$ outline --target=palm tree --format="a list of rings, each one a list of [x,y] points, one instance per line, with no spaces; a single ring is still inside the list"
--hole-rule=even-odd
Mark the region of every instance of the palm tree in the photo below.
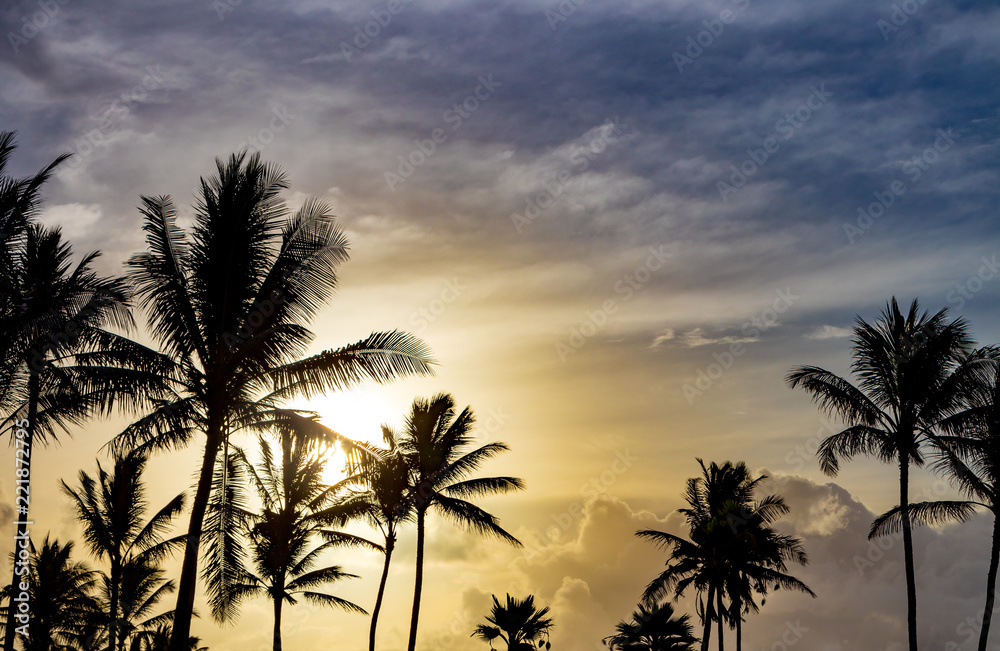
[[[640,603],[638,611],[633,612],[631,621],[622,621],[617,624],[615,634],[604,639],[604,644],[614,651],[693,651],[697,638],[694,637],[689,615],[685,614],[677,617],[669,601],[649,607]]]
[[[364,489],[353,497],[360,504],[366,520],[381,533],[384,539],[384,562],[375,604],[371,616],[369,636],[369,651],[375,651],[377,624],[382,605],[391,561],[399,528],[413,518],[412,490],[407,460],[400,450],[396,433],[387,426],[382,426],[382,433],[387,449],[360,456],[352,469],[357,474]]]
[[[992,514],[993,520],[992,542],[987,580],[986,600],[978,646],[979,651],[986,651],[994,606],[998,568],[1000,564],[1000,361],[997,349],[989,347],[974,351],[970,356],[976,365],[967,365],[959,411],[942,420],[940,427],[945,433],[927,435],[932,446],[933,468],[946,476],[955,484],[966,499],[914,503],[909,506],[910,518],[914,524],[937,524],[949,521],[967,521],[981,508]],[[869,538],[899,533],[902,523],[901,509],[896,507],[873,522]]]
[[[280,442],[277,452],[263,436],[259,439],[261,460],[255,469],[241,450],[234,451],[236,465],[240,468],[233,480],[241,479],[240,473],[246,473],[262,504],[261,511],[253,513],[241,508],[239,516],[255,572],[232,562],[208,564],[206,571],[214,616],[221,621],[232,619],[239,604],[245,599],[265,595],[272,599],[274,611],[273,651],[281,651],[281,619],[283,603],[296,604],[296,594],[315,604],[366,614],[364,609],[347,600],[314,590],[320,586],[345,578],[357,578],[336,565],[317,568],[321,555],[337,546],[360,545],[382,551],[380,547],[360,537],[325,528],[332,523],[344,524],[359,512],[354,503],[339,503],[342,491],[357,479],[351,477],[333,486],[325,486],[322,473],[328,458],[319,450],[325,442],[312,436],[314,428],[302,426],[316,422],[303,419],[290,422],[279,430]],[[228,566],[232,579],[221,579],[218,573]],[[323,537],[324,543],[312,545],[315,537]],[[212,508],[222,508],[226,503],[218,503]]]
[[[55,649],[78,648],[82,645],[93,648],[94,639],[87,640],[88,622],[100,616],[91,594],[97,583],[97,574],[81,563],[72,560],[73,542],[63,545],[47,536],[40,551],[31,546],[28,574],[19,581],[28,581],[30,597],[30,616],[27,622],[27,635],[21,635],[23,651],[51,651]],[[9,612],[5,629],[14,630],[23,624],[17,621],[11,623]],[[11,586],[4,586],[3,595],[10,605]]]
[[[473,442],[472,429],[475,420],[471,409],[467,407],[456,416],[454,399],[450,395],[440,394],[430,400],[418,399],[414,401],[399,444],[410,468],[417,529],[417,550],[414,598],[407,651],[415,650],[423,574],[426,514],[432,508],[461,525],[481,534],[494,536],[516,546],[521,546],[520,541],[499,526],[497,518],[465,499],[507,493],[523,489],[523,480],[514,477],[466,478],[485,461],[509,449],[507,445],[499,442],[489,443],[468,452],[463,451]]]
[[[288,185],[283,172],[244,152],[217,162],[217,176],[203,180],[191,236],[177,227],[175,207],[169,197],[142,198],[148,249],[129,259],[130,276],[148,307],[148,325],[171,362],[175,394],[150,414],[128,427],[117,440],[116,446],[182,447],[202,435],[204,446],[180,578],[171,651],[183,651],[189,638],[201,533],[218,458],[232,432],[255,427],[286,399],[353,387],[365,379],[386,382],[403,376],[429,374],[431,361],[426,346],[413,336],[397,332],[375,333],[356,343],[299,360],[314,336],[305,326],[333,294],[337,281],[337,267],[348,258],[346,237],[322,202],[310,199],[291,217],[278,195]]]
[[[649,583],[643,595],[644,604],[653,607],[666,597],[680,598],[688,587],[693,586],[698,594],[698,612],[704,627],[701,643],[702,651],[708,650],[713,620],[718,625],[719,649],[723,649],[723,623],[728,619],[737,630],[737,648],[741,646],[741,626],[744,610],[756,610],[753,593],[766,594],[768,586],[796,589],[815,596],[804,583],[785,573],[787,560],[803,563],[807,560],[798,539],[778,534],[769,526],[779,517],[789,510],[780,496],[770,494],[756,501],[753,496],[767,476],[752,477],[744,462],[705,465],[700,458],[701,476],[688,480],[684,497],[689,506],[678,511],[684,515],[689,528],[689,540],[661,531],[641,530],[637,534],[669,552],[671,556],[666,569]],[[729,609],[723,604],[727,597],[731,603]]]
[[[119,600],[120,614],[119,620],[120,632],[119,651],[131,647],[136,637],[147,631],[154,630],[172,620],[173,612],[167,611],[152,616],[153,609],[167,596],[177,589],[174,580],[167,580],[165,571],[161,567],[146,562],[136,561],[124,566]],[[110,596],[109,583],[105,577],[100,598],[102,611],[110,612]]]
[[[163,585],[162,571],[157,571],[158,563],[183,543],[185,537],[163,538],[173,519],[183,510],[184,494],[174,497],[147,522],[142,523],[147,506],[145,486],[142,477],[147,461],[142,454],[131,454],[115,459],[113,472],[109,474],[98,462],[97,478],[92,477],[84,471],[79,472],[79,488],[72,488],[63,481],[62,490],[73,501],[79,520],[84,524],[84,539],[94,557],[108,562],[109,572],[104,578],[108,623],[108,650],[123,651],[126,639],[135,626],[134,619],[145,614],[158,598],[173,590],[173,584]],[[123,601],[123,591],[128,593]],[[146,604],[151,597],[155,600]]]
[[[792,388],[801,387],[810,393],[822,411],[840,418],[848,425],[846,429],[825,439],[817,450],[821,469],[833,477],[838,471],[841,463],[858,455],[871,455],[886,463],[895,462],[899,470],[899,499],[907,592],[907,626],[910,651],[917,651],[916,618],[916,591],[908,490],[910,466],[924,464],[921,445],[940,419],[953,408],[960,383],[953,371],[972,346],[965,320],[960,318],[947,322],[947,310],[943,309],[932,316],[920,311],[918,301],[914,300],[904,316],[894,297],[873,325],[857,317],[854,330],[852,371],[859,379],[858,386],[820,367],[806,366],[792,370],[787,379]]]
[[[547,606],[540,610],[535,607],[533,595],[528,595],[525,599],[519,600],[507,594],[505,604],[501,605],[494,594],[491,613],[485,617],[488,624],[478,624],[472,636],[489,643],[492,650],[494,641],[498,639],[503,641],[508,651],[532,651],[543,646],[550,650],[549,633],[553,625],[552,619],[546,616],[550,610]]]
[[[138,633],[132,640],[129,651],[168,651],[172,632],[171,626],[167,624],[162,624],[149,630]],[[200,638],[191,636],[185,651],[209,651],[208,647],[200,646]]]
[[[13,410],[0,424],[0,430],[17,436],[18,453],[27,462],[35,458],[33,444],[55,438],[57,430],[67,431],[93,414],[107,413],[114,404],[134,408],[145,401],[147,395],[155,395],[148,369],[141,368],[152,360],[139,344],[105,329],[110,326],[126,330],[133,326],[125,280],[98,276],[91,267],[99,253],[91,253],[74,267],[71,247],[63,241],[59,230],[28,224],[20,245],[11,252],[14,262],[7,267],[11,274],[0,279],[0,285],[14,309],[0,317],[4,351],[0,404]],[[30,475],[26,475],[18,490],[30,496]],[[16,531],[19,538],[26,532],[26,517],[21,517]],[[14,640],[8,635],[4,640],[10,650]]]

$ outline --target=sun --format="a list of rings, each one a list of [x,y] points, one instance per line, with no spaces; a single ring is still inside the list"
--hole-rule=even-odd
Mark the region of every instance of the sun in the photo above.
[[[381,424],[396,421],[393,404],[372,388],[358,388],[350,391],[334,392],[310,400],[302,407],[316,412],[321,422],[343,436],[358,441],[380,446],[382,442]],[[331,455],[324,472],[324,481],[329,484],[341,480],[344,476],[343,467],[347,457],[339,449]]]

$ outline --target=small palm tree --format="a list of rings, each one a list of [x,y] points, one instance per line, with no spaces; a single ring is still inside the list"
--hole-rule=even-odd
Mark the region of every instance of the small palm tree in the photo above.
[[[543,646],[550,650],[549,633],[553,626],[552,619],[546,616],[549,612],[549,608],[545,607],[540,610],[535,607],[533,595],[528,595],[525,599],[519,600],[507,594],[505,604],[501,605],[494,594],[493,603],[490,614],[485,617],[488,624],[479,624],[471,636],[488,642],[492,650],[495,640],[501,640],[506,646],[507,651],[532,651]]]
[[[237,485],[243,472],[247,475],[262,504],[260,512],[241,511],[239,518],[254,570],[232,563],[210,563],[207,567],[213,613],[220,621],[234,618],[237,606],[245,599],[265,595],[272,600],[274,609],[273,650],[281,651],[281,619],[283,603],[296,604],[298,595],[313,603],[367,615],[363,608],[342,598],[316,591],[320,587],[344,578],[357,578],[337,565],[317,567],[322,555],[333,548],[346,545],[363,546],[381,551],[381,547],[361,537],[325,528],[334,523],[343,524],[358,514],[355,503],[338,503],[342,493],[357,478],[351,477],[331,487],[323,484],[323,470],[328,458],[319,450],[323,442],[311,436],[317,422],[307,419],[296,420],[279,430],[280,441],[278,451],[263,437],[259,439],[261,460],[255,468],[240,449],[233,452],[239,470],[231,478]],[[227,565],[232,577],[225,580],[217,575]],[[317,545],[311,544],[317,536],[324,541]],[[218,503],[213,509],[226,508],[226,503]]]
[[[140,632],[136,636],[132,638],[132,643],[129,647],[129,651],[168,651],[172,632],[170,624],[162,624],[152,629]],[[209,651],[208,647],[201,646],[199,637],[190,636],[186,651]]]
[[[506,444],[498,442],[490,443],[467,452],[466,447],[472,444],[473,412],[467,407],[456,416],[454,398],[443,393],[430,400],[418,399],[414,401],[399,444],[409,465],[414,494],[413,502],[417,525],[417,553],[414,597],[407,651],[415,651],[423,574],[426,514],[431,508],[478,533],[494,536],[516,546],[521,546],[520,542],[500,526],[496,517],[469,502],[467,498],[504,494],[523,489],[523,480],[513,477],[468,478],[483,462],[509,449]]]
[[[167,539],[163,537],[175,517],[183,510],[184,494],[178,495],[172,499],[144,524],[143,519],[147,506],[145,485],[141,478],[148,460],[140,454],[133,454],[115,459],[113,472],[109,473],[99,464],[96,478],[81,470],[79,474],[79,488],[72,488],[63,481],[62,490],[73,501],[79,520],[84,524],[84,540],[94,556],[109,563],[109,572],[103,580],[106,600],[108,650],[121,651],[126,647],[126,639],[135,626],[135,619],[144,616],[159,598],[173,590],[172,582],[167,584],[157,566],[164,558],[183,544],[184,536]]]
[[[72,559],[73,543],[69,541],[64,545],[46,536],[41,549],[37,551],[32,544],[28,572],[20,581],[27,581],[29,589],[30,616],[27,623],[27,635],[19,635],[23,651],[48,651],[77,648],[97,642],[88,623],[101,616],[97,603],[91,596],[99,576],[83,564]],[[22,625],[19,621],[10,622],[9,611],[5,623],[6,630],[14,630]],[[3,597],[10,604],[11,586],[4,586]]]
[[[651,607],[640,603],[638,611],[633,612],[631,621],[622,621],[617,624],[615,634],[604,639],[604,644],[614,651],[693,651],[695,643],[699,640],[694,637],[689,615],[676,616],[672,606],[668,601]]]
[[[754,493],[768,476],[753,477],[744,462],[705,465],[700,458],[701,476],[689,479],[684,496],[689,506],[681,510],[689,527],[689,540],[661,531],[645,530],[636,533],[669,552],[671,556],[666,569],[647,586],[642,599],[647,606],[655,606],[668,596],[678,599],[692,585],[698,594],[698,612],[704,627],[701,643],[702,651],[708,651],[712,622],[717,622],[720,651],[723,647],[723,623],[729,621],[737,630],[737,647],[741,645],[741,625],[744,611],[757,609],[753,593],[766,594],[769,586],[799,590],[815,596],[805,584],[786,573],[786,561],[790,560],[804,564],[807,559],[798,539],[778,534],[769,525],[789,510],[780,496],[770,495],[754,501]],[[724,603],[727,598],[731,604],[728,608]]]
[[[364,488],[351,499],[360,504],[366,520],[381,533],[384,539],[384,563],[376,599],[371,617],[369,636],[369,651],[375,651],[377,625],[384,597],[390,565],[397,538],[399,527],[413,519],[413,500],[409,469],[406,458],[399,449],[398,436],[387,426],[382,426],[382,432],[386,450],[378,450],[373,454],[358,455],[352,471],[360,478],[360,485]]]
[[[822,411],[839,417],[849,425],[846,429],[825,439],[818,451],[821,470],[832,476],[839,471],[840,463],[859,455],[873,456],[886,463],[896,463],[899,474],[899,498],[907,593],[907,626],[910,651],[917,651],[916,622],[916,590],[908,490],[910,465],[922,466],[924,462],[921,446],[940,420],[952,410],[958,398],[961,374],[953,372],[966,357],[972,345],[966,322],[960,318],[947,322],[947,310],[943,309],[933,315],[920,311],[917,299],[912,302],[907,314],[903,315],[894,297],[873,325],[857,317],[854,330],[852,371],[860,380],[858,386],[820,367],[804,366],[791,371],[786,381],[793,388],[801,387],[810,393]]]
[[[177,449],[203,437],[205,444],[191,511],[187,545],[181,569],[171,651],[184,651],[189,639],[202,531],[217,465],[226,468],[230,433],[251,428],[261,431],[275,409],[292,397],[350,388],[367,379],[384,382],[411,375],[430,374],[432,364],[426,346],[416,338],[401,332],[375,333],[356,343],[301,359],[314,336],[306,326],[332,296],[337,284],[337,269],[348,257],[348,242],[324,203],[310,199],[292,216],[278,194],[289,185],[282,171],[245,152],[217,161],[217,175],[202,180],[194,227],[189,236],[177,226],[175,206],[169,197],[143,197],[143,212],[148,249],[129,259],[130,277],[148,307],[149,326],[172,365],[163,375],[175,392],[152,412],[126,429],[115,444],[126,449],[139,446]]]

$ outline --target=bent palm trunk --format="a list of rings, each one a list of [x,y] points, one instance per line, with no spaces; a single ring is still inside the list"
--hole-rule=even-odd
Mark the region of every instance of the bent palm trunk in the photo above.
[[[916,594],[912,534],[909,510],[908,491],[909,458],[906,449],[901,449],[899,454],[900,474],[900,505],[902,521],[905,569],[907,592],[907,624],[909,647],[909,651],[917,651],[916,604]]]
[[[987,594],[978,649],[982,651],[986,651],[994,604],[998,567],[1000,563],[1000,518],[994,513],[994,522],[990,564],[987,582]]]
[[[417,515],[417,545],[414,599],[411,620],[411,625],[408,644],[408,651],[415,651],[415,646],[420,606],[424,553],[425,519],[425,510],[419,509]]]
[[[709,585],[706,603],[704,629],[701,643],[701,651],[708,651],[711,636],[712,614],[714,607],[714,586]]]
[[[390,564],[395,542],[395,533],[390,533],[386,538],[384,567],[381,577],[375,605],[372,612],[370,628],[369,651],[375,651],[377,623],[384,595]]]

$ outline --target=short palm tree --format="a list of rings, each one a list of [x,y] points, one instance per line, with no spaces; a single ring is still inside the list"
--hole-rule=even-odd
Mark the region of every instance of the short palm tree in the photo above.
[[[407,651],[415,651],[423,575],[426,515],[431,508],[475,532],[492,536],[516,546],[521,546],[520,542],[500,526],[496,517],[468,501],[469,498],[503,494],[523,489],[523,480],[513,477],[468,478],[483,462],[510,449],[503,443],[495,441],[466,452],[467,447],[473,443],[474,415],[468,407],[456,416],[454,398],[443,393],[430,400],[418,399],[414,401],[399,443],[410,469],[414,493],[413,504],[417,525],[417,541],[415,589]]]
[[[83,564],[72,559],[73,543],[60,544],[58,540],[51,540],[47,536],[40,550],[36,550],[32,544],[28,573],[20,581],[28,580],[30,600],[30,615],[27,625],[27,635],[20,635],[23,651],[52,651],[58,649],[71,649],[95,642],[87,623],[100,616],[97,604],[92,595],[99,576]],[[4,586],[3,595],[10,605],[11,586]],[[13,630],[22,625],[18,622],[10,623],[9,614],[5,628]]]
[[[753,593],[766,594],[769,586],[801,590],[815,597],[805,584],[785,573],[787,559],[805,564],[806,558],[798,539],[778,534],[769,525],[789,510],[780,496],[769,495],[754,501],[754,493],[768,476],[753,477],[744,462],[706,465],[698,458],[702,476],[688,479],[684,497],[689,506],[681,510],[689,527],[689,541],[663,531],[643,530],[636,534],[668,551],[671,556],[666,569],[649,583],[643,595],[644,604],[653,607],[667,597],[680,598],[689,586],[698,592],[698,612],[704,627],[701,643],[702,651],[709,649],[712,622],[717,622],[720,651],[723,647],[723,623],[728,620],[737,630],[737,646],[741,644],[741,625],[744,611],[756,609]],[[731,602],[729,608],[723,603],[727,599]]]
[[[79,472],[79,488],[74,488],[61,481],[63,491],[73,502],[78,518],[84,526],[84,539],[92,555],[109,564],[109,571],[104,580],[107,614],[107,644],[110,651],[122,651],[126,645],[126,638],[135,628],[137,618],[143,617],[158,599],[173,589],[173,584],[166,584],[157,566],[168,555],[182,546],[185,537],[163,538],[174,518],[183,510],[184,494],[178,495],[172,499],[146,522],[142,520],[148,505],[145,487],[142,477],[147,461],[141,454],[131,454],[116,459],[111,474],[98,463],[98,476],[92,477],[84,471]]]
[[[173,366],[164,376],[174,387],[174,395],[124,431],[115,444],[121,447],[182,447],[200,438],[204,446],[179,582],[171,651],[184,651],[190,632],[202,528],[220,452],[224,460],[230,433],[260,426],[281,403],[295,396],[354,387],[367,378],[381,383],[409,375],[431,373],[428,348],[415,337],[399,332],[376,333],[356,343],[301,359],[313,337],[306,325],[332,296],[337,284],[337,269],[348,257],[346,237],[322,202],[310,199],[292,216],[278,195],[288,184],[283,172],[244,152],[217,162],[217,175],[201,181],[200,198],[190,236],[177,226],[175,208],[169,197],[143,197],[144,230],[147,234],[147,251],[133,256],[127,264],[139,295],[147,303],[150,329]]]
[[[492,650],[495,641],[499,640],[503,642],[507,651],[532,651],[543,646],[550,650],[549,634],[553,626],[553,621],[548,615],[549,607],[536,608],[533,594],[519,600],[507,594],[505,603],[501,605],[494,594],[490,614],[485,617],[487,624],[479,624],[471,636],[489,643]]]
[[[633,612],[631,620],[619,622],[616,627],[616,633],[604,639],[604,643],[613,651],[692,651],[698,640],[694,637],[689,615],[676,616],[672,605],[668,601],[651,607],[640,603],[638,611]]]
[[[387,426],[382,426],[382,432],[386,450],[376,450],[374,454],[359,455],[350,471],[358,477],[361,488],[352,499],[359,503],[365,519],[382,534],[384,541],[384,563],[376,599],[371,616],[369,636],[369,651],[375,651],[377,624],[383,601],[391,562],[399,528],[413,518],[413,498],[409,469],[406,458],[399,449],[397,434]]]
[[[168,651],[172,632],[170,624],[161,624],[154,628],[139,633],[133,638],[128,651]],[[185,651],[209,651],[208,647],[202,646],[198,637],[191,636],[189,639],[188,645]]]
[[[903,537],[907,600],[907,626],[910,651],[917,651],[916,616],[916,591],[908,489],[910,465],[922,466],[924,462],[921,446],[939,421],[952,410],[958,397],[961,373],[954,372],[973,346],[966,323],[961,317],[947,322],[947,310],[943,309],[933,315],[920,311],[917,299],[912,302],[908,312],[903,315],[894,297],[873,325],[857,317],[854,331],[852,372],[860,379],[857,385],[820,367],[804,366],[791,371],[786,381],[793,388],[803,388],[812,395],[822,411],[837,417],[847,424],[846,429],[825,439],[818,451],[821,470],[830,475],[837,474],[841,462],[859,455],[873,456],[886,463],[896,463],[899,474],[899,504]]]
[[[313,437],[315,421],[303,418],[288,421],[289,426],[279,429],[280,442],[277,451],[263,436],[259,439],[261,460],[255,468],[240,449],[234,452],[239,470],[230,478],[235,484],[246,474],[263,506],[258,513],[242,509],[238,516],[247,545],[252,570],[241,563],[210,563],[206,568],[213,614],[220,621],[232,620],[239,604],[246,599],[265,595],[272,600],[274,610],[273,651],[282,651],[281,618],[283,604],[295,605],[297,595],[312,603],[364,614],[366,610],[351,602],[316,589],[344,578],[357,578],[337,565],[317,567],[324,553],[338,546],[357,545],[380,550],[379,546],[360,537],[326,528],[332,524],[343,524],[359,513],[354,503],[340,503],[343,491],[357,478],[351,477],[333,486],[324,485],[323,473],[327,458],[321,451],[324,442]],[[232,577],[224,580],[218,575],[226,567]],[[221,503],[212,508],[226,508],[227,504]],[[313,544],[316,538],[324,540],[319,544]]]

